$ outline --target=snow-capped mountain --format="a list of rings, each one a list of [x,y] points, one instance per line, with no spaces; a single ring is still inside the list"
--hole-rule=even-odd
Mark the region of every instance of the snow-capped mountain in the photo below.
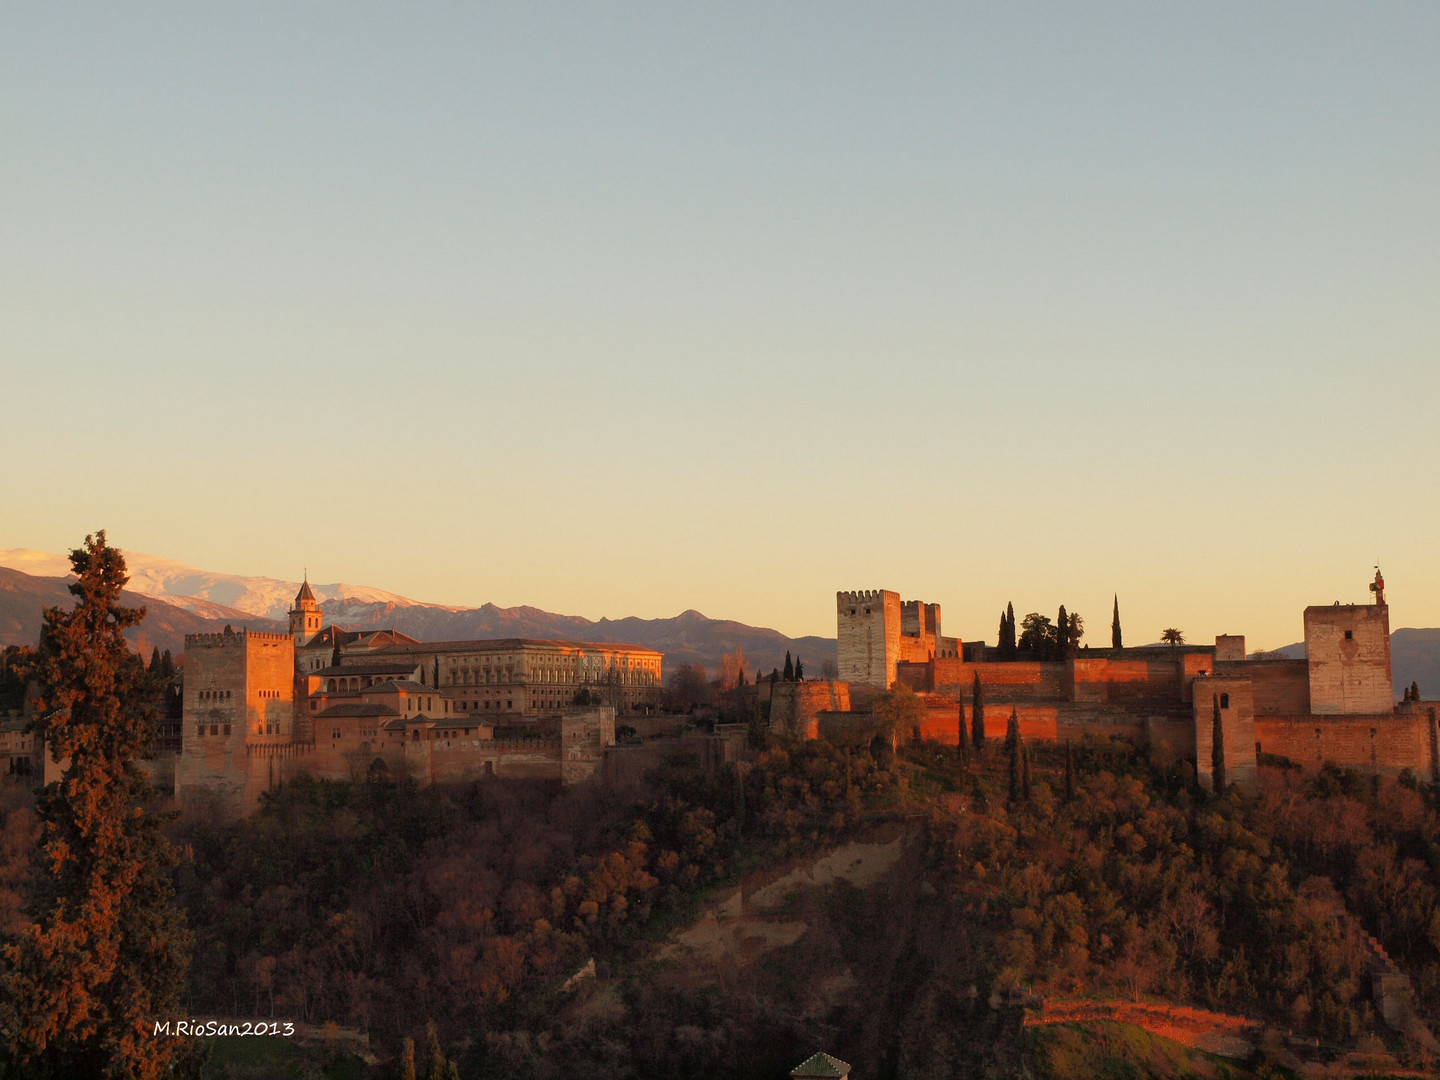
[[[123,551],[130,576],[129,591],[158,598],[207,618],[227,617],[204,607],[205,603],[284,623],[301,583],[265,577],[248,577],[206,571],[163,557],[127,550]],[[318,601],[337,600],[358,604],[392,605],[397,608],[418,606],[418,602],[383,590],[341,583],[327,584],[310,583]],[[71,573],[68,556],[17,548],[0,550],[0,566],[31,575],[57,577]]]

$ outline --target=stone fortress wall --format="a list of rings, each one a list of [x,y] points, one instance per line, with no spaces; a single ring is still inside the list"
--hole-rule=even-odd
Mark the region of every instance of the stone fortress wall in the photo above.
[[[1308,607],[1303,614],[1307,657],[1302,660],[1247,660],[1243,635],[1220,635],[1214,645],[1084,650],[1062,662],[996,661],[981,647],[939,637],[939,606],[906,601],[886,589],[837,593],[837,616],[842,679],[848,679],[852,701],[867,701],[887,686],[902,684],[924,697],[927,718],[914,732],[897,735],[957,742],[959,701],[971,716],[975,679],[984,689],[987,736],[1001,736],[1013,710],[1025,739],[1056,741],[1112,735],[1161,746],[1194,762],[1202,784],[1212,782],[1214,714],[1218,705],[1227,778],[1245,788],[1253,786],[1261,755],[1273,755],[1312,770],[1327,762],[1394,775],[1408,768],[1418,776],[1440,780],[1440,701],[1394,702],[1384,581],[1377,571],[1373,603]],[[906,660],[901,643],[910,627],[946,643],[924,659]],[[936,612],[932,632],[922,613]],[[876,643],[888,643],[882,662]]]

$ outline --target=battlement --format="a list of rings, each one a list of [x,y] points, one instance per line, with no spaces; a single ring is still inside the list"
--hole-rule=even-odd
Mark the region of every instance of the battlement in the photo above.
[[[242,629],[210,633],[187,634],[184,638],[185,646],[187,650],[193,646],[201,648],[228,647],[242,647],[248,639],[259,643],[278,644],[291,640],[289,635],[258,631],[250,631],[242,627]]]
[[[837,606],[848,604],[881,602],[887,590],[859,590],[850,592],[843,591],[837,592]]]

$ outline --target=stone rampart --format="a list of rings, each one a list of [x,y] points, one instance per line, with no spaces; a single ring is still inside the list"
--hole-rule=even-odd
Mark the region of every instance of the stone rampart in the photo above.
[[[1308,770],[1317,770],[1327,762],[1351,766],[1386,775],[1395,775],[1408,768],[1422,779],[1440,778],[1440,762],[1436,758],[1435,707],[1394,711],[1388,715],[1256,716],[1254,730],[1259,753],[1279,755]]]
[[[771,690],[769,723],[772,730],[796,734],[806,738],[815,738],[818,730],[817,725],[818,713],[825,711],[848,711],[851,707],[849,686],[846,682],[811,681],[795,683],[777,683]]]

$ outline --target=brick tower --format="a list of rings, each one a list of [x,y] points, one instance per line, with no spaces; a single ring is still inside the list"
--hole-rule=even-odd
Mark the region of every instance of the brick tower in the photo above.
[[[294,601],[294,607],[288,612],[290,631],[297,649],[301,647],[321,630],[323,615],[308,584],[308,572]]]

